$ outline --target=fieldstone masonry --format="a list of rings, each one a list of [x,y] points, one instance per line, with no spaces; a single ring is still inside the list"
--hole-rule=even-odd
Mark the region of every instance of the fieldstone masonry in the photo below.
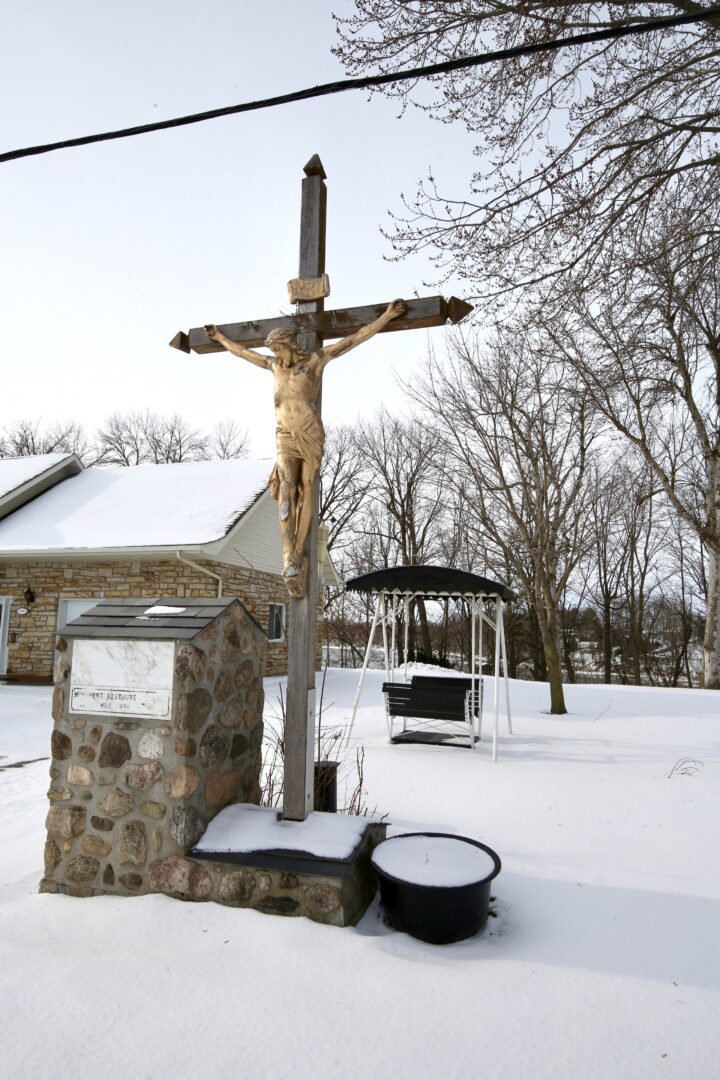
[[[190,640],[174,640],[171,714],[167,721],[107,714],[87,715],[71,711],[70,683],[78,622],[89,626],[95,608],[69,626],[67,635],[57,638],[54,673],[52,758],[44,874],[40,890],[87,897],[101,893],[135,895],[156,891],[206,900],[205,871],[188,869],[184,857],[203,833],[209,820],[222,808],[234,802],[259,803],[262,737],[264,632],[235,598],[222,601],[194,601],[194,605],[213,605],[221,610]],[[153,603],[178,604],[177,600],[141,602],[138,612]],[[173,639],[173,628],[166,629],[163,640]],[[96,628],[95,637],[102,637],[103,627]],[[107,636],[123,636],[115,628]],[[156,621],[143,615],[145,625]],[[186,884],[179,890],[178,874]]]
[[[8,674],[14,677],[49,678],[51,674],[60,600],[85,598],[129,599],[152,595],[170,596],[174,598],[216,598],[217,583],[206,574],[183,563],[161,560],[98,562],[90,560],[61,562],[43,559],[12,562],[0,561],[0,593],[15,598],[10,611],[8,651]],[[265,629],[268,625],[269,603],[287,604],[288,595],[282,576],[200,559],[200,565],[221,577],[225,593],[239,597],[246,608]],[[265,676],[287,672],[287,647],[286,642],[265,642]],[[32,585],[36,598],[25,616],[17,615],[18,608],[24,606],[23,593],[28,584]],[[316,645],[316,662],[320,666],[320,640]],[[318,611],[318,626],[322,619],[322,601],[320,597]]]
[[[267,914],[290,916],[305,916],[317,922],[339,926],[354,925],[365,912],[376,891],[377,878],[370,859],[373,850],[386,836],[386,825],[382,823],[368,823],[361,843],[342,873],[324,873],[316,868],[312,873],[300,869],[303,860],[297,860],[294,869],[289,869],[292,860],[288,858],[288,868],[245,866],[204,855],[203,860],[170,858],[167,862],[164,891],[183,899],[209,899],[229,906],[252,908]]]

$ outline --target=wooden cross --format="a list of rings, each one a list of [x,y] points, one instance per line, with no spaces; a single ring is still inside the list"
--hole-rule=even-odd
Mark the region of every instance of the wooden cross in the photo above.
[[[314,512],[307,553],[308,576],[305,596],[289,600],[288,671],[286,706],[283,819],[303,821],[313,808],[314,739],[315,731],[315,663],[317,580],[317,542],[319,485],[316,478],[313,495]],[[287,329],[296,334],[301,347],[311,354],[321,349],[325,340],[343,338],[368,325],[382,314],[387,305],[381,304],[326,312],[323,298],[298,303],[296,315],[272,319],[226,324],[217,327],[226,337],[250,349],[264,345],[267,335],[274,329]],[[326,200],[325,171],[319,157],[315,154],[304,168],[301,205],[299,279],[320,280],[325,273]],[[470,305],[454,297],[448,300],[438,296],[406,301],[408,312],[392,320],[381,332],[423,328],[458,322],[473,309]],[[207,335],[203,327],[177,333],[170,343],[175,348],[199,354],[223,350],[222,346]]]

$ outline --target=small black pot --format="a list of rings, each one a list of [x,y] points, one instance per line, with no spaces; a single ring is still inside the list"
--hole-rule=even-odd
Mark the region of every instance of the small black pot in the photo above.
[[[339,766],[339,761],[324,760],[314,762],[314,810],[324,812],[337,813],[337,773]]]
[[[394,928],[426,942],[437,944],[447,944],[471,937],[481,929],[488,917],[491,883],[501,870],[501,859],[492,849],[473,839],[452,834],[426,832],[403,835],[414,836],[441,837],[467,843],[481,849],[493,859],[494,870],[482,880],[461,885],[445,886],[422,885],[397,878],[378,867],[373,853],[372,861],[379,878],[381,901],[389,924]],[[402,835],[390,838],[394,842],[402,839]]]

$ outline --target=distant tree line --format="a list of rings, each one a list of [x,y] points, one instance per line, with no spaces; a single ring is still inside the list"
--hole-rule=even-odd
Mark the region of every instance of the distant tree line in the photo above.
[[[429,356],[423,376],[407,388],[408,404],[401,417],[381,408],[369,421],[329,428],[322,473],[321,510],[333,559],[343,579],[386,565],[439,564],[472,570],[509,585],[518,595],[505,620],[510,675],[549,681],[556,707],[563,707],[562,682],[594,680],[690,686],[702,683],[701,649],[707,593],[706,558],[700,537],[664,495],[642,455],[620,439],[569,379],[566,357],[540,334],[524,338],[500,333],[488,346],[471,337],[453,337],[444,360]],[[219,424],[207,435],[180,416],[162,417],[146,412],[113,415],[92,435],[77,424],[15,422],[0,429],[0,457],[61,452],[78,454],[86,465],[130,465],[244,457],[248,439],[233,423]],[[466,669],[470,661],[470,622],[466,605],[415,602],[410,612],[409,643],[412,658]],[[325,632],[337,661],[352,667],[361,664],[372,614],[368,600],[339,588],[326,595]],[[485,662],[495,654],[493,634],[485,633]]]
[[[394,416],[384,409],[369,421],[329,430],[321,499],[333,561],[343,579],[390,565],[442,564],[467,569],[508,585],[518,596],[505,615],[510,676],[549,681],[554,709],[564,711],[563,682],[595,681],[674,686],[703,684],[702,649],[707,588],[705,554],[701,540],[657,488],[643,456],[627,448],[590,409],[579,409],[575,393],[563,393],[557,382],[568,374],[537,349],[499,339],[483,349],[458,338],[445,362],[430,358],[424,381],[411,387],[410,415]],[[410,611],[409,641],[411,658],[467,670],[470,662],[470,620],[466,604],[417,601]],[[367,596],[327,589],[325,631],[334,661],[350,666],[361,665],[373,612]],[[493,634],[485,632],[485,664],[492,663],[495,644]],[[403,641],[404,626],[398,625],[397,641]]]
[[[98,465],[132,466],[147,463],[173,463],[219,459],[236,459],[248,456],[249,435],[232,420],[216,423],[210,432],[203,432],[180,414],[162,415],[145,411],[113,412],[97,430],[89,431],[76,421],[43,423],[39,421],[23,419],[6,423],[0,430],[0,457],[15,457],[55,453],[76,454],[85,466]]]

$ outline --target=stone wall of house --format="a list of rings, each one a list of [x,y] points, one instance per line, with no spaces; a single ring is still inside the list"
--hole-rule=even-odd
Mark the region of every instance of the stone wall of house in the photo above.
[[[99,562],[79,560],[64,562],[37,559],[20,563],[0,563],[0,595],[13,596],[9,627],[8,650],[8,675],[51,678],[59,600],[91,598],[114,599],[145,596],[190,597],[217,596],[217,584],[212,578],[179,561],[125,560]],[[222,578],[224,595],[237,595],[261,626],[267,630],[269,603],[288,604],[288,594],[282,577],[213,561],[197,559],[198,563]],[[287,672],[287,645],[283,642],[273,643],[267,642],[264,675],[278,675]],[[29,585],[36,596],[26,615],[18,615],[17,608],[26,606],[22,594]],[[316,651],[318,667],[320,663],[320,640],[319,636]],[[321,624],[321,608],[319,604],[318,628]]]
[[[168,868],[196,844],[210,820],[222,808],[236,802],[259,803],[260,791],[263,698],[262,677],[264,635],[238,602],[189,643],[175,643],[171,717],[168,722],[106,715],[82,715],[69,712],[73,638],[58,638],[54,673],[52,755],[44,876],[41,891],[83,896],[105,893],[136,895],[153,891],[174,891]]]

